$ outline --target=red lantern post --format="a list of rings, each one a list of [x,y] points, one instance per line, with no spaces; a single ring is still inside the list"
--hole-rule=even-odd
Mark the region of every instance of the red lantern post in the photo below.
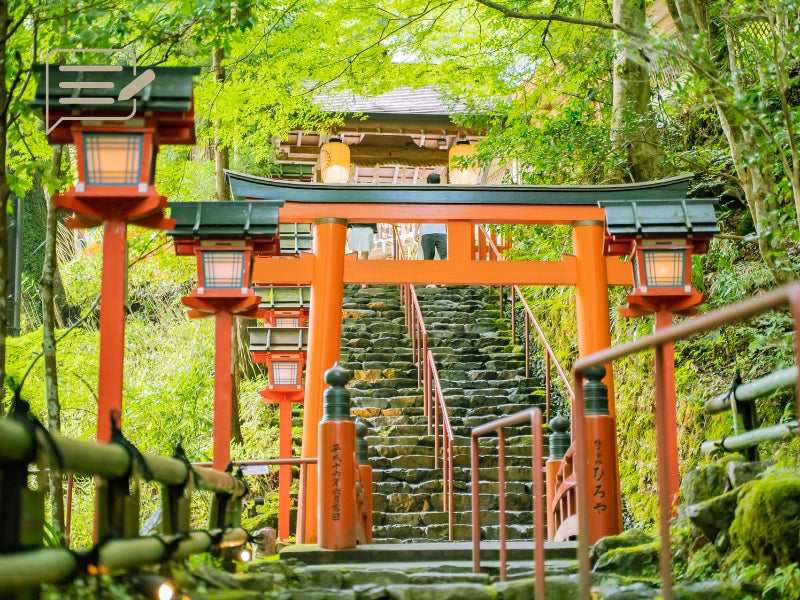
[[[627,298],[628,306],[619,310],[622,316],[635,317],[653,314],[655,329],[659,330],[672,325],[674,313],[689,316],[697,313],[696,306],[704,300],[704,295],[691,285],[692,255],[707,252],[711,237],[718,231],[713,200],[700,200],[621,202],[606,203],[606,229],[604,251],[605,255],[629,255],[634,273],[634,290]],[[674,380],[674,353],[672,344],[665,344],[656,353],[655,371],[663,373],[664,384],[656,387],[656,418],[665,425],[666,434],[658,442],[658,459],[666,462],[663,472],[667,473],[666,486],[673,505],[677,508],[679,497],[679,478],[677,436],[677,411]]]
[[[176,255],[196,255],[198,279],[197,288],[181,301],[191,309],[187,313],[194,319],[215,315],[214,449],[212,462],[215,469],[224,469],[230,461],[230,448],[232,425],[232,354],[233,316],[256,317],[261,299],[251,287],[253,257],[258,254],[270,255],[278,249],[277,238],[278,205],[267,203],[233,202],[185,202],[170,205],[171,214],[175,221],[175,228],[168,233],[174,237]]]
[[[112,72],[108,69],[50,69],[46,77],[41,75],[33,105],[46,108],[48,140],[53,145],[74,143],[76,150],[76,183],[68,191],[52,196],[55,206],[75,213],[66,223],[71,227],[103,227],[103,254],[100,311],[97,440],[111,441],[112,418],[120,425],[122,415],[127,257],[127,223],[134,223],[147,228],[168,229],[173,223],[163,215],[167,199],[157,193],[154,184],[155,163],[159,146],[165,144],[193,145],[195,141],[192,95],[192,77],[200,71],[195,68],[151,68],[147,78],[136,78],[136,67],[120,67]],[[135,79],[141,83],[132,95],[130,85]],[[81,70],[81,80],[76,82],[75,70]]]

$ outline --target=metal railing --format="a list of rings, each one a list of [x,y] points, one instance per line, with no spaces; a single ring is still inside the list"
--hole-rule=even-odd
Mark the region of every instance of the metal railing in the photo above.
[[[706,441],[701,444],[700,451],[707,454],[718,450],[733,452],[744,450],[749,461],[758,460],[757,446],[763,442],[794,437],[798,434],[798,423],[796,419],[789,422],[763,427],[756,427],[756,413],[753,402],[780,389],[796,385],[798,377],[797,366],[777,370],[748,383],[740,383],[737,373],[736,381],[730,390],[707,401],[704,410],[709,414],[717,414],[730,410],[733,415],[733,423],[734,435],[725,437],[720,440]]]
[[[0,420],[0,479],[4,488],[0,500],[0,592],[12,592],[36,587],[43,583],[63,583],[83,572],[110,572],[159,562],[196,553],[238,547],[248,542],[249,534],[241,528],[241,500],[248,490],[242,479],[229,473],[201,467],[192,467],[182,455],[167,457],[140,453],[120,435],[108,444],[86,441],[77,441],[55,433],[49,434],[26,414],[27,407],[21,411],[15,408],[15,416]],[[41,493],[28,488],[29,464],[39,458],[60,472],[95,476],[97,480],[95,511],[95,546],[80,553],[63,547],[44,549],[41,532],[44,525],[44,501]],[[162,485],[162,535],[140,537],[139,490],[136,480],[154,481]],[[190,531],[189,516],[193,488],[213,492],[207,531]]]
[[[437,369],[435,365],[433,354],[428,350],[426,356],[426,369],[425,394],[428,419],[428,433],[431,434],[431,404],[433,404],[434,420],[433,432],[434,438],[434,469],[439,468],[439,455],[441,446],[442,456],[444,509],[448,514],[448,539],[452,542],[454,533],[454,515],[453,502],[454,496],[453,459],[455,440],[442,391]],[[441,429],[438,427],[441,413]]]
[[[427,417],[428,435],[434,434],[434,468],[439,469],[440,447],[442,452],[443,488],[443,505],[448,514],[448,539],[452,541],[454,530],[454,518],[453,503],[454,491],[453,468],[453,456],[455,441],[433,354],[428,347],[428,335],[414,286],[404,286],[405,308],[405,315],[408,332],[412,347],[412,361],[416,363],[418,372],[418,385],[423,388],[423,414]]]
[[[446,406],[433,354],[428,347],[428,334],[414,285],[402,285],[400,288],[406,326],[412,349],[412,361],[417,365],[418,387],[423,387],[423,413],[427,418],[428,435],[434,434],[434,468],[439,469],[440,447],[442,452],[443,488],[443,505],[448,514],[448,539],[452,541],[454,534],[454,514],[453,503],[454,495],[453,458],[455,439]],[[405,251],[396,258],[407,259]],[[441,430],[439,425],[441,415]]]
[[[551,418],[552,396],[552,369],[554,369],[573,405],[574,403],[574,392],[567,376],[556,356],[520,287],[514,285],[510,296],[511,304],[511,314],[512,340],[516,340],[516,313],[517,301],[521,304],[524,323],[524,336],[526,377],[530,377],[531,347],[531,326],[535,331],[544,354],[545,366],[545,421],[549,423]],[[563,458],[555,477],[555,484],[551,486],[553,493],[548,503],[548,539],[552,541],[562,541],[577,534],[577,529],[575,477],[572,459],[575,449],[572,445]],[[504,260],[502,253],[487,230],[481,226],[479,230],[479,240],[480,256],[488,260]],[[500,302],[502,307],[502,285]]]
[[[500,563],[500,581],[507,581],[506,524],[505,495],[505,428],[530,422],[531,430],[533,489],[532,503],[534,526],[534,552],[535,598],[545,598],[544,544],[545,514],[545,493],[544,489],[542,413],[539,408],[534,407],[473,428],[471,435],[472,541],[473,572],[480,573],[480,540],[481,536],[480,507],[480,458],[479,437],[496,431],[498,440],[498,479],[499,525],[500,547],[499,551]]]
[[[550,541],[564,541],[578,534],[577,515],[577,505],[576,478],[574,466],[575,450],[575,444],[573,443],[562,458],[553,483],[553,495],[548,510],[552,525],[552,531],[548,530],[548,537]]]
[[[545,394],[546,398],[545,421],[549,422],[551,414],[551,368],[555,368],[558,376],[562,382],[570,400],[574,400],[574,394],[568,378],[553,351],[542,329],[519,286],[513,285],[511,298],[511,314],[512,340],[516,340],[516,304],[518,300],[523,307],[524,329],[525,361],[526,377],[530,377],[531,338],[530,333],[531,325],[536,332],[544,353],[545,365]],[[496,245],[489,232],[485,228],[479,227],[479,235],[481,256],[485,256],[487,260],[505,260],[500,249]]]
[[[585,400],[582,382],[588,370],[593,366],[610,364],[623,357],[649,350],[654,350],[655,372],[655,418],[657,442],[657,472],[660,546],[659,569],[664,600],[673,600],[672,559],[669,524],[673,513],[673,500],[668,483],[677,477],[670,450],[678,445],[676,439],[667,439],[669,421],[674,422],[675,415],[670,413],[670,401],[667,397],[666,358],[665,346],[698,334],[704,333],[751,318],[767,311],[787,306],[791,309],[794,326],[795,360],[797,365],[800,358],[800,284],[794,283],[760,296],[731,305],[663,329],[639,339],[595,353],[578,360],[574,366],[574,388],[575,392],[573,434],[576,445],[576,472],[578,482],[586,481],[588,465],[583,457],[587,457],[585,433]],[[590,493],[586,486],[578,484],[578,526],[579,600],[591,600],[591,568],[589,554],[589,533]],[[796,383],[796,401],[800,407],[800,379]]]

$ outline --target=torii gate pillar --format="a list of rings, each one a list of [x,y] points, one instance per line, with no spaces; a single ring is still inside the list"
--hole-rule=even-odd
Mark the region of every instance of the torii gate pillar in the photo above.
[[[311,298],[309,320],[309,337],[307,357],[302,446],[301,454],[302,458],[318,458],[318,432],[322,414],[323,393],[325,386],[324,373],[339,361],[342,323],[342,308],[345,246],[347,221],[343,218],[316,218],[313,249],[314,259],[311,284]],[[318,505],[318,473],[316,467],[302,471],[305,475],[301,477],[298,509],[297,536],[298,543],[317,543]]]
[[[573,222],[573,248],[576,258],[576,304],[579,356],[583,357],[611,347],[607,265],[603,254],[604,238],[604,221],[581,220]],[[587,480],[577,483],[585,486],[594,501],[591,522],[592,543],[603,536],[619,534],[622,530],[622,519],[618,468],[612,371],[611,364],[607,364],[604,381],[608,390],[608,414],[586,414],[583,426],[578,430],[586,432],[585,450],[587,463],[583,471]]]

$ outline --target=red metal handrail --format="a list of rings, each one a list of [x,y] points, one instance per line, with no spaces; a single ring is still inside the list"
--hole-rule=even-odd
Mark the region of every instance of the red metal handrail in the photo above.
[[[574,444],[565,455],[556,474],[556,484],[552,486],[554,494],[547,507],[549,519],[553,526],[548,529],[548,538],[552,541],[560,541],[576,535],[576,502],[575,477],[571,458],[574,453]],[[524,319],[525,360],[526,377],[530,376],[530,330],[531,324],[536,332],[545,355],[545,421],[549,423],[551,412],[551,366],[555,368],[573,405],[575,395],[568,378],[553,351],[540,325],[519,286],[513,285],[511,297],[511,311],[512,339],[516,339],[516,324],[515,319],[517,298],[522,303]],[[502,253],[491,238],[489,232],[480,227],[481,248],[487,248],[480,253],[488,260],[504,260]]]
[[[434,425],[433,431],[434,439],[434,455],[435,463],[434,468],[438,468],[440,440],[439,425],[439,417],[441,413],[441,422],[443,485],[444,508],[448,513],[448,539],[452,542],[454,531],[454,514],[453,505],[454,491],[453,468],[453,456],[455,440],[448,414],[437,370],[432,352],[428,349],[426,361],[426,380],[424,389],[428,414],[428,433],[431,434],[430,421],[431,403],[433,399]]]
[[[507,581],[506,524],[505,501],[505,428],[528,422],[531,426],[533,485],[534,550],[535,598],[545,598],[544,544],[545,514],[544,476],[542,468],[543,460],[543,449],[542,414],[539,408],[533,407],[474,428],[471,433],[472,538],[473,572],[480,573],[480,469],[478,437],[491,433],[496,432],[498,437],[498,479],[500,554],[500,581]]]
[[[448,514],[448,539],[452,541],[454,533],[454,517],[453,500],[454,496],[453,459],[455,440],[440,383],[438,372],[432,352],[428,348],[428,335],[415,287],[411,285],[402,285],[401,290],[401,297],[404,307],[404,315],[412,350],[412,362],[416,363],[418,375],[418,387],[423,387],[423,415],[427,417],[427,425],[428,435],[434,434],[434,468],[439,469],[440,438],[441,436],[442,461],[443,505]],[[442,426],[440,435],[439,420],[440,413]],[[395,239],[399,241],[399,235],[395,229]],[[406,258],[405,253],[401,252],[401,260]]]
[[[514,319],[517,297],[522,304],[524,313],[525,336],[525,359],[526,377],[530,377],[530,342],[529,338],[530,326],[532,324],[537,333],[540,342],[545,353],[545,384],[546,400],[545,421],[549,422],[550,418],[551,398],[551,364],[556,370],[571,400],[574,400],[574,393],[568,378],[553,351],[543,331],[519,286],[512,286],[513,292],[511,296],[512,310],[511,324],[512,328],[512,341],[516,336],[516,323]],[[482,242],[490,252],[486,252],[487,260],[505,260],[502,254],[485,228],[480,227],[479,232]]]
[[[453,453],[455,441],[434,358],[428,347],[428,334],[414,286],[409,284],[406,293],[408,298],[406,315],[408,332],[412,345],[412,360],[418,365],[418,385],[423,388],[423,414],[427,417],[428,435],[434,434],[434,468],[439,468],[439,450],[440,446],[439,418],[441,414],[441,423],[443,486],[443,505],[448,514],[448,540],[453,540],[453,523],[454,519],[453,508],[454,483],[453,478]]]
[[[669,522],[673,512],[672,498],[668,482],[678,474],[672,472],[674,468],[668,448],[677,446],[676,439],[667,439],[670,418],[674,422],[675,414],[669,414],[667,394],[665,346],[698,334],[707,332],[751,318],[769,310],[788,305],[792,313],[795,339],[795,361],[800,369],[800,284],[793,283],[773,291],[656,331],[649,335],[627,343],[594,353],[577,361],[574,366],[574,386],[575,392],[573,434],[576,446],[576,475],[579,482],[585,481],[588,468],[585,434],[585,402],[582,381],[587,370],[592,366],[610,364],[619,358],[653,349],[655,366],[655,418],[657,441],[657,478],[659,507],[660,559],[660,571],[663,600],[672,600],[672,554],[670,548]],[[589,600],[591,596],[590,582],[589,535],[590,493],[586,485],[578,485],[578,526],[579,600]],[[800,377],[796,384],[796,402],[800,413]]]
[[[575,444],[572,444],[563,457],[553,483],[553,497],[548,508],[552,524],[552,531],[548,530],[548,536],[551,541],[563,541],[577,535],[577,505],[576,478],[574,467]]]

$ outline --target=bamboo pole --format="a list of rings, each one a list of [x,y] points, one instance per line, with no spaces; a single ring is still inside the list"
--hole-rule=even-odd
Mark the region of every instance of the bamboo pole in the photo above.
[[[77,441],[53,432],[50,437],[61,458],[61,468],[64,472],[113,478],[123,477],[130,472],[130,456],[125,448],[118,444],[113,443],[107,444],[89,441]],[[1,419],[0,424],[0,458],[11,460],[20,460],[29,454],[33,445],[33,440],[24,425],[12,419]],[[152,480],[167,485],[179,485],[186,482],[189,474],[188,466],[179,459],[149,454],[142,454],[144,459],[152,474]],[[234,498],[241,498],[245,492],[245,484],[230,474],[206,468],[198,467],[193,469],[198,487],[216,493],[230,494]],[[49,443],[39,431],[37,443],[38,448],[49,448]]]
[[[761,443],[785,438],[788,439],[798,435],[798,421],[793,421],[788,423],[754,429],[738,435],[729,436],[717,441],[707,441],[702,443],[700,448],[702,453],[708,454],[719,448],[729,452],[734,452],[759,445]]]
[[[179,541],[170,556],[166,556],[168,546],[180,536],[153,536],[122,540],[111,540],[101,545],[98,552],[97,568],[99,572],[110,572],[158,562],[170,557],[179,558],[210,550],[217,532],[194,531]],[[55,584],[67,581],[74,576],[78,567],[78,557],[67,548],[44,548],[35,550],[3,555],[0,565],[0,592],[9,592],[38,586],[42,583],[51,583]],[[218,544],[218,548],[228,548],[241,546],[248,541],[248,533],[242,529],[233,529],[222,534]]]
[[[744,402],[751,401],[767,395],[779,389],[795,385],[797,381],[798,371],[797,365],[778,370],[750,382],[738,385],[733,391],[737,401]],[[705,406],[706,413],[715,414],[731,409],[731,392],[728,391],[709,400]]]

